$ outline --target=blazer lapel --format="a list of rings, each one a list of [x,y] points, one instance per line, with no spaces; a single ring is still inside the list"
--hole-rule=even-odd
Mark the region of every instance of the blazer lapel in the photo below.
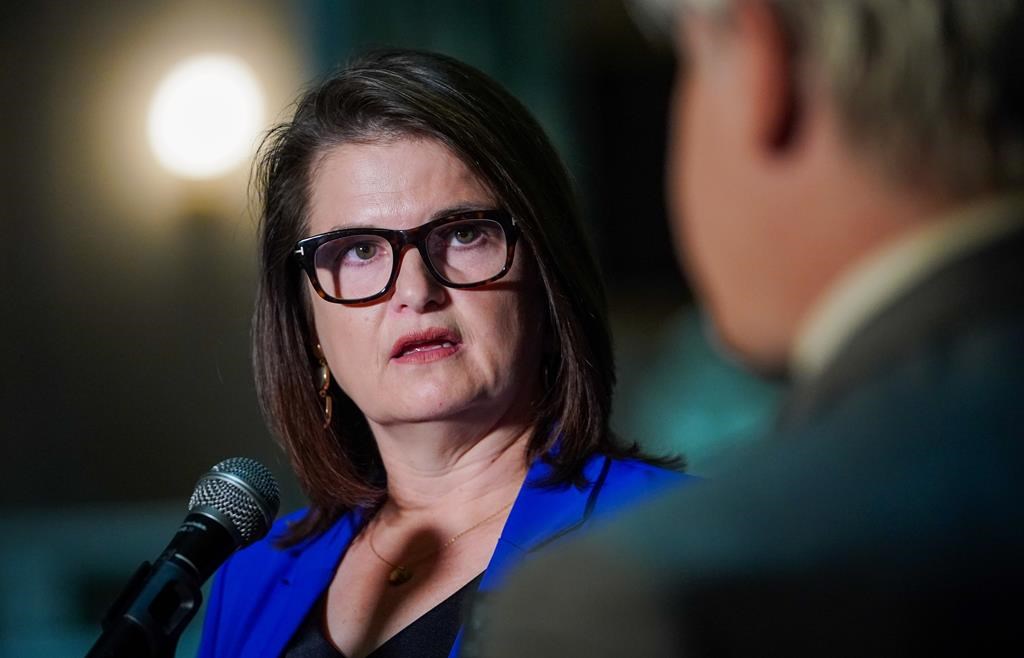
[[[261,616],[264,622],[255,627],[246,642],[241,656],[254,658],[279,655],[290,640],[315,601],[329,585],[339,561],[358,532],[363,522],[362,515],[356,511],[347,514],[322,535],[311,542],[291,549],[294,560],[292,569],[281,578],[279,595],[269,598],[267,608]]]
[[[541,548],[583,524],[587,519],[595,492],[599,490],[610,463],[608,457],[594,456],[585,467],[583,473],[589,484],[581,488],[570,485],[544,486],[539,484],[552,473],[552,467],[540,459],[533,464],[511,510],[480,586],[480,591],[488,591],[500,586],[509,572],[526,553]]]
[[[532,466],[514,503],[480,585],[474,606],[483,605],[491,592],[501,586],[508,575],[528,553],[544,547],[585,523],[590,514],[596,494],[601,488],[611,463],[607,457],[593,456],[582,471],[588,484],[582,488],[569,485],[545,486],[541,484],[552,472],[552,467],[539,458]],[[456,658],[464,648],[468,624],[470,637],[480,630],[475,627],[481,617],[477,611],[470,614],[466,625],[461,627],[448,658]]]

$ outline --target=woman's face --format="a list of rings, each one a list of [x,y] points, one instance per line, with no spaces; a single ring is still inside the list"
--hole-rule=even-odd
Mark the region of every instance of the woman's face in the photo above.
[[[372,427],[455,418],[484,423],[489,428],[504,419],[521,423],[525,419],[509,417],[525,411],[536,392],[541,348],[543,294],[521,243],[508,275],[481,288],[457,290],[444,287],[432,278],[415,248],[405,252],[394,288],[381,299],[363,306],[347,306],[323,301],[309,286],[316,331],[335,380],[364,413]],[[341,228],[366,227],[409,230],[435,217],[460,210],[496,208],[494,197],[455,155],[440,143],[428,139],[410,138],[371,144],[344,144],[328,150],[312,174],[309,235]]]

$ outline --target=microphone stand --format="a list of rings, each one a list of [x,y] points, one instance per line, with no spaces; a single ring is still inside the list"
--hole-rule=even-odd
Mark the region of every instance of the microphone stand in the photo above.
[[[201,584],[193,573],[171,560],[159,560],[156,566],[143,561],[102,622],[103,632],[85,658],[173,658],[181,634],[198,610],[202,601]]]

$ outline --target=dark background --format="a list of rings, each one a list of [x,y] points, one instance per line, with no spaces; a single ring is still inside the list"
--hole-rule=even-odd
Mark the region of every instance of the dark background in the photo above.
[[[0,424],[4,467],[0,485],[2,592],[0,599],[0,656],[57,656],[83,653],[108,602],[138,561],[154,557],[179,522],[196,477],[227,456],[250,455],[269,465],[285,488],[284,511],[302,505],[285,460],[261,422],[251,379],[248,333],[254,283],[254,225],[246,197],[247,165],[210,182],[181,181],[162,169],[148,150],[145,111],[161,75],[185,56],[209,51],[234,53],[249,62],[265,86],[270,122],[283,118],[301,87],[365,47],[395,45],[429,48],[455,55],[493,75],[524,101],[545,125],[576,178],[592,240],[609,284],[620,379],[613,425],[654,450],[684,451],[697,474],[762,421],[774,391],[747,378],[708,350],[699,314],[677,269],[665,220],[662,171],[665,115],[673,64],[670,52],[641,36],[619,0],[455,0],[370,2],[358,0],[74,1],[5,2],[0,10],[0,340],[4,378]],[[194,636],[184,640],[181,655],[189,655]]]

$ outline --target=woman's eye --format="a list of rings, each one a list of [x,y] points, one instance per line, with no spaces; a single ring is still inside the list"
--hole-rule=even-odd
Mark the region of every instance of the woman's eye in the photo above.
[[[456,241],[462,244],[469,244],[478,238],[479,233],[474,227],[463,227],[454,230],[452,234]]]
[[[371,260],[377,253],[378,248],[377,245],[370,243],[360,243],[350,248],[348,253],[357,259],[362,260]]]

